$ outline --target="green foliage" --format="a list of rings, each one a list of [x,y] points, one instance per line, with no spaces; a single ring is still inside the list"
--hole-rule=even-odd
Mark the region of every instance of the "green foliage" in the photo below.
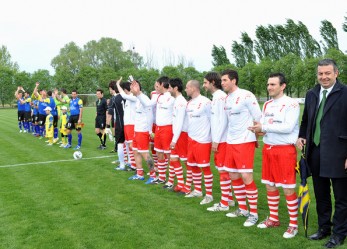
[[[227,56],[225,48],[222,46],[218,47],[214,45],[213,46],[212,50],[212,54],[211,54],[213,59],[212,64],[214,66],[219,66],[223,65],[230,64],[230,62]]]
[[[8,67],[1,65],[0,66],[0,98],[1,104],[4,108],[5,104],[12,104],[13,101],[14,103],[14,93],[16,89],[15,80],[14,75],[15,77],[15,71],[12,69]]]
[[[332,23],[326,20],[324,20],[320,23],[322,24],[320,28],[320,33],[326,45],[323,45],[324,51],[327,52],[327,50],[331,49],[332,48],[339,50],[337,34],[336,28],[332,25]]]

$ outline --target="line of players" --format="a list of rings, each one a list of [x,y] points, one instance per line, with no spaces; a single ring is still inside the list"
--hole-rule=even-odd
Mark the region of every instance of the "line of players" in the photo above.
[[[31,133],[40,139],[47,137],[47,146],[51,146],[59,140],[58,136],[60,130],[62,142],[60,146],[67,149],[72,147],[72,137],[71,130],[76,129],[78,138],[77,145],[73,148],[77,150],[81,148],[82,138],[81,128],[83,127],[82,117],[83,111],[83,102],[79,97],[78,99],[77,91],[73,90],[71,94],[71,99],[69,98],[65,89],[61,89],[60,93],[56,88],[54,91],[47,91],[43,89],[39,90],[38,88],[40,84],[37,82],[31,96],[29,91],[25,91],[21,86],[17,87],[15,94],[17,100],[18,112],[18,125],[20,133]],[[60,125],[60,129],[58,129],[58,120],[61,120]]]
[[[142,160],[146,162],[149,169],[149,177],[144,184],[164,184],[163,187],[184,194],[186,198],[203,197],[202,178],[204,178],[205,195],[199,204],[204,205],[213,202],[212,188],[213,184],[213,176],[210,166],[210,156],[212,151],[215,166],[219,173],[221,196],[220,201],[207,209],[209,211],[228,211],[230,206],[235,206],[231,188],[233,188],[238,207],[235,211],[226,214],[227,217],[245,217],[244,226],[249,227],[258,223],[258,190],[253,178],[253,166],[255,150],[258,145],[256,131],[265,131],[264,139],[262,181],[267,187],[267,194],[270,216],[256,226],[260,228],[279,227],[278,208],[280,195],[277,187],[283,187],[290,219],[288,228],[283,235],[284,238],[294,238],[298,231],[297,215],[298,205],[295,189],[296,182],[295,175],[296,150],[294,146],[298,133],[299,104],[283,94],[287,83],[282,73],[270,75],[267,86],[269,94],[273,99],[265,103],[262,112],[254,94],[238,87],[238,73],[233,70],[226,70],[220,75],[214,72],[207,73],[204,78],[203,87],[213,95],[212,101],[201,95],[199,80],[189,80],[184,88],[189,99],[188,103],[182,95],[184,85],[180,78],[160,77],[155,84],[156,91],[152,92],[150,98],[142,92],[140,83],[134,79],[132,82],[110,81],[109,88],[112,98],[110,102],[105,134],[112,134],[110,127],[112,121],[111,114],[115,116],[115,140],[120,166],[116,169],[125,170],[123,146],[128,144],[131,164],[137,171],[129,180],[145,180]],[[154,137],[154,148],[153,159],[150,152],[150,139]],[[184,183],[183,168],[180,161],[184,162],[186,175]],[[165,174],[169,167],[168,180]],[[178,179],[174,187],[174,177]]]

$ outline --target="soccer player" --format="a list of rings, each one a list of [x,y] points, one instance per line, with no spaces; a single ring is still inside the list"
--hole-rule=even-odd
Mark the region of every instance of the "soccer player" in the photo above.
[[[58,139],[58,113],[56,104],[55,97],[53,97],[53,92],[51,91],[47,91],[48,99],[49,97],[50,101],[49,105],[51,108],[51,113],[53,117],[53,143],[57,143]]]
[[[134,134],[134,129],[136,110],[136,106],[137,98],[131,93],[130,88],[131,83],[130,82],[126,82],[121,84],[120,81],[117,81],[117,88],[122,98],[126,100],[124,107],[124,129],[125,141],[128,147],[129,152],[130,164],[130,169],[132,170],[136,170],[136,165],[135,161],[133,148]]]
[[[44,110],[46,107],[50,105],[50,100],[51,99],[47,98],[47,93],[45,89],[40,90],[40,94],[38,91],[38,88],[40,84],[41,83],[37,82],[36,81],[35,86],[33,93],[34,95],[38,100],[38,111],[39,115],[38,115],[39,135],[39,139],[42,139],[44,136],[45,125],[46,117],[46,113]]]
[[[19,131],[21,134],[24,130],[25,132],[24,124],[25,106],[25,101],[23,97],[23,88],[19,86],[15,92],[15,94],[14,94],[17,100],[18,116],[18,123]]]
[[[65,106],[61,106],[61,116],[60,114],[61,119],[60,130],[62,143],[61,143],[60,147],[65,147],[67,144],[66,137],[67,139],[67,130],[66,125],[69,118],[68,114],[67,113],[67,107]]]
[[[295,171],[297,155],[295,144],[299,131],[299,126],[298,122],[299,118],[300,110],[298,102],[284,94],[287,83],[285,76],[281,73],[274,73],[269,76],[267,84],[267,88],[269,95],[272,99],[264,103],[260,122],[256,122],[253,126],[249,127],[249,130],[256,133],[262,132],[265,134],[263,140],[264,141],[262,167],[262,183],[266,184],[268,204],[270,212],[270,216],[258,225],[258,228],[271,228],[280,226],[278,214],[278,209],[280,198],[279,187],[283,188],[286,200],[290,220],[288,228],[283,235],[284,238],[293,238],[298,232],[298,202],[295,190],[296,182],[296,176]]]
[[[48,146],[52,146],[53,144],[53,125],[54,119],[52,114],[51,113],[52,108],[48,106],[43,110],[46,112],[45,129],[46,133],[45,137],[48,138]]]
[[[82,122],[83,106],[83,102],[79,97],[78,99],[78,94],[76,90],[72,90],[71,97],[68,102],[69,104],[70,114],[69,119],[66,125],[67,131],[68,142],[66,146],[63,148],[67,149],[72,147],[72,136],[71,132],[74,128],[77,132],[78,140],[78,144],[73,148],[78,151],[81,147],[82,139],[83,138],[81,130],[82,128]]]
[[[142,159],[145,160],[150,170],[150,177],[153,176],[153,172],[155,175],[154,167],[154,163],[149,153],[149,138],[152,131],[153,118],[152,114],[152,109],[151,105],[147,106],[146,103],[150,100],[147,96],[142,93],[140,83],[134,80],[131,84],[131,92],[137,97],[135,121],[134,130],[135,134],[133,143],[133,147],[136,165],[136,174],[128,179],[131,180],[144,180],[144,174],[142,164]],[[142,100],[147,98],[147,100],[145,101]]]
[[[104,132],[104,130],[106,126],[106,118],[108,107],[106,100],[104,97],[102,89],[97,89],[96,92],[97,99],[96,102],[96,109],[95,128],[95,132],[97,136],[98,136],[100,141],[100,145],[98,149],[102,150],[106,149],[106,135]]]
[[[119,166],[115,168],[118,170],[125,170],[124,153],[123,147],[125,142],[124,129],[124,109],[125,101],[119,93],[116,84],[118,83],[115,81],[110,81],[109,86],[109,91],[112,96],[110,103],[108,107],[108,111],[106,123],[106,131],[105,129],[106,134],[111,134],[110,125],[112,120],[112,113],[114,117],[114,121],[113,119],[115,130],[114,134],[115,140],[115,150],[117,153],[119,162]]]
[[[24,128],[25,128],[24,132],[28,132],[28,134],[31,130],[32,124],[31,105],[31,99],[30,94],[27,90],[26,92],[24,92],[25,109],[24,118]]]
[[[211,101],[200,94],[200,83],[196,80],[189,80],[185,88],[187,95],[192,98],[188,103],[186,108],[188,123],[188,147],[187,164],[192,167],[193,180],[195,189],[184,197],[192,198],[193,197],[201,197],[202,195],[201,183],[203,171],[204,175],[206,195],[200,203],[201,205],[209,203],[213,201],[212,193],[213,175],[210,168],[211,140],[211,125],[210,121],[211,115]]]
[[[255,96],[251,92],[238,87],[238,73],[233,70],[226,70],[221,73],[222,87],[229,94],[226,98],[225,110],[228,118],[227,143],[227,153],[225,157],[224,169],[230,173],[234,193],[240,207],[236,211],[226,214],[227,217],[236,217],[243,216],[247,218],[243,225],[247,227],[255,225],[258,220],[257,204],[258,196],[258,191],[253,178],[253,164],[257,138],[248,128],[253,125],[253,121],[259,121],[261,117],[261,111]],[[246,200],[248,200],[250,211],[248,211]]]
[[[227,94],[221,90],[222,88],[221,83],[221,79],[219,74],[215,72],[210,72],[205,75],[204,80],[203,86],[207,92],[209,92],[213,95],[211,106],[211,126],[212,146],[212,150],[214,153],[214,162],[220,176],[221,199],[219,203],[217,203],[211,207],[207,208],[208,211],[229,211],[229,205],[235,205],[232,196],[230,195],[231,191],[231,181],[230,176],[228,172],[224,170],[224,165],[226,150],[226,146],[227,124],[228,120],[224,109],[225,107],[225,101]]]
[[[172,167],[177,178],[177,185],[174,189],[174,191],[179,193],[186,194],[190,192],[191,185],[192,181],[192,171],[191,166],[187,165],[186,184],[184,182],[183,173],[183,169],[181,165],[180,160],[186,163],[187,159],[187,152],[188,136],[187,132],[188,128],[188,121],[186,116],[186,112],[187,100],[182,96],[183,84],[182,80],[179,78],[174,78],[169,80],[169,91],[175,99],[173,110],[173,116],[172,125],[173,135],[172,140],[170,145],[171,149],[170,160],[170,167]]]

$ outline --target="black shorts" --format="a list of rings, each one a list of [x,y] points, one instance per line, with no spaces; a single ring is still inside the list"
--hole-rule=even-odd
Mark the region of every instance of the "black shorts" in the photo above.
[[[106,115],[97,115],[95,119],[95,128],[98,128],[103,130],[104,128],[105,130],[106,122]]]
[[[38,114],[34,115],[32,115],[32,118],[33,122],[37,123],[38,121]]]
[[[18,111],[18,121],[24,121],[25,119],[25,112],[23,111]]]
[[[124,127],[125,126],[121,127],[117,127],[116,125],[115,130],[115,142],[116,144],[123,143],[125,142]]]
[[[67,122],[65,127],[70,130],[74,129],[79,130],[81,130],[81,128],[76,128],[77,123],[78,125],[79,115],[73,115],[71,116],[70,116],[68,121]]]
[[[38,122],[39,126],[41,126],[45,125],[46,117],[46,115],[40,114],[38,116]]]
[[[27,112],[25,112],[24,117],[24,121],[28,122],[32,121],[31,115],[31,111]]]

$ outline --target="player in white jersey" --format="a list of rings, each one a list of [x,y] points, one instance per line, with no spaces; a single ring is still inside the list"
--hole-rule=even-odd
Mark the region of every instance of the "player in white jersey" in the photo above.
[[[148,97],[142,93],[140,83],[134,80],[131,84],[131,92],[137,97],[135,118],[134,129],[135,134],[133,143],[133,147],[136,165],[137,170],[135,175],[129,178],[129,180],[144,180],[144,174],[142,164],[142,159],[145,160],[150,170],[150,173],[153,174],[154,170],[154,164],[152,159],[149,153],[149,138],[152,131],[153,118],[152,113],[152,107],[145,104],[150,101]]]
[[[184,197],[201,197],[202,195],[201,183],[202,177],[202,170],[204,173],[204,178],[206,194],[204,198],[199,204],[207,204],[213,200],[212,194],[213,176],[210,167],[211,140],[211,125],[210,121],[211,115],[211,101],[200,94],[200,83],[196,80],[189,80],[186,86],[186,90],[187,96],[191,97],[191,99],[188,103],[186,108],[188,123],[188,155],[187,164],[192,167],[193,179],[195,189]]]
[[[255,96],[251,92],[238,87],[238,73],[234,70],[225,70],[221,75],[222,84],[223,88],[228,94],[225,105],[225,109],[228,119],[227,146],[227,152],[224,165],[225,170],[229,172],[232,182],[234,193],[239,205],[237,210],[226,215],[228,217],[235,217],[244,216],[248,219],[244,222],[244,226],[248,227],[256,224],[258,220],[257,204],[258,196],[258,191],[253,178],[253,170],[254,156],[257,138],[248,128],[253,125],[254,121],[259,121],[261,117],[261,111]],[[248,200],[250,211],[248,211],[246,200]]]
[[[125,142],[128,148],[130,161],[130,169],[132,170],[136,170],[136,165],[134,157],[133,147],[134,133],[134,129],[136,110],[136,104],[137,100],[136,96],[133,95],[130,90],[130,82],[125,82],[121,84],[120,81],[117,81],[117,88],[122,98],[126,100],[124,107],[124,130]]]
[[[226,150],[226,145],[227,127],[228,121],[226,113],[224,109],[225,107],[225,101],[227,94],[221,90],[222,88],[221,83],[221,79],[219,74],[215,72],[210,72],[205,75],[204,80],[203,86],[207,92],[209,92],[213,95],[211,106],[211,126],[212,146],[212,150],[214,153],[214,163],[219,173],[220,177],[221,198],[220,202],[215,204],[211,207],[207,208],[208,211],[229,211],[229,205],[235,205],[233,198],[231,194],[231,181],[230,176],[228,172],[224,170],[224,165]]]
[[[154,167],[157,172],[158,166],[158,160],[156,151],[154,149],[154,137],[156,126],[156,105],[153,105],[152,108],[153,118],[152,133],[150,137],[150,148],[152,155],[154,163]],[[151,101],[155,103],[157,102],[157,99],[160,93],[159,94],[158,87],[159,83],[156,81],[154,85],[154,90],[150,94]],[[156,174],[155,176],[154,174],[152,178],[156,178]]]
[[[284,91],[287,85],[287,81],[282,73],[275,73],[270,75],[267,84],[267,88],[269,95],[272,99],[266,102],[263,107],[262,116],[261,120],[248,129],[254,132],[262,132],[265,134],[263,140],[264,141],[262,171],[262,183],[266,184],[268,204],[270,212],[270,216],[258,225],[259,228],[267,228],[278,227],[280,224],[278,214],[278,209],[280,197],[278,187],[282,187],[284,191],[289,215],[290,219],[288,228],[283,235],[284,238],[294,238],[298,231],[298,224],[297,220],[298,214],[298,202],[295,190],[296,184],[296,179],[295,170],[297,155],[295,144],[299,131],[299,125],[298,123],[300,111],[299,105],[297,101],[285,95]]]
[[[182,93],[183,87],[183,81],[179,78],[174,78],[169,80],[169,91],[175,99],[173,110],[173,116],[172,125],[173,135],[172,140],[170,145],[171,149],[170,160],[170,175],[173,167],[174,174],[175,174],[177,178],[177,184],[173,191],[185,194],[190,192],[191,185],[192,181],[192,170],[190,166],[186,165],[186,185],[184,184],[183,171],[180,161],[181,160],[186,163],[187,159],[187,155],[188,133],[187,135],[188,124],[186,116],[186,112],[187,100],[183,97]]]
[[[155,179],[151,176],[149,180],[145,183],[152,183],[154,184],[165,183],[166,177],[167,162],[165,158],[169,158],[171,152],[170,148],[170,144],[173,136],[172,131],[172,120],[174,100],[175,100],[168,91],[169,83],[169,78],[165,76],[161,76],[157,81],[158,90],[160,94],[155,101],[155,99],[150,100],[147,98],[143,98],[142,100],[146,105],[151,106],[156,106],[156,124],[154,144],[154,148],[157,154],[158,160],[158,167],[159,177]],[[169,182],[164,185],[164,188],[173,188],[173,180],[172,183]]]

